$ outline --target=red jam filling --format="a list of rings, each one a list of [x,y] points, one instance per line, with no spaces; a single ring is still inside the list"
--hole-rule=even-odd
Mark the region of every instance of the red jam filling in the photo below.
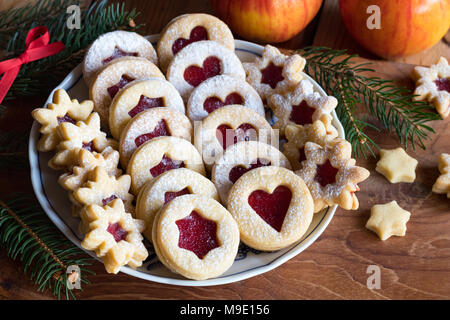
[[[204,27],[200,26],[197,26],[191,30],[189,39],[181,38],[177,38],[179,39],[175,40],[172,46],[172,51],[174,55],[176,54],[182,49],[191,43],[203,40],[208,40],[208,35],[207,31]]]
[[[91,141],[87,143],[82,143],[82,148],[87,150],[91,152],[95,151],[95,150],[94,146],[93,141]]]
[[[133,119],[136,115],[145,110],[157,107],[163,107],[165,106],[163,97],[153,98],[149,98],[141,94],[138,104],[132,109],[128,112],[128,115]]]
[[[110,197],[103,199],[102,200],[102,205],[105,206],[112,201],[118,198],[117,197],[116,195],[111,195]]]
[[[117,47],[115,47],[113,54],[109,57],[103,60],[102,63],[105,64],[115,59],[125,56],[138,56],[138,53],[136,52],[126,52]]]
[[[107,230],[110,234],[112,234],[116,242],[118,242],[122,240],[126,240],[126,239],[128,232],[121,227],[119,223],[115,223],[113,224],[109,224]]]
[[[197,87],[200,83],[209,78],[221,74],[222,69],[221,65],[221,61],[217,58],[212,55],[204,60],[202,67],[192,65],[185,69],[184,74],[184,78],[188,83],[194,87]]]
[[[304,146],[303,148],[299,148],[298,150],[299,154],[299,158],[298,159],[299,163],[300,163],[305,160],[306,160],[306,155],[304,150]]]
[[[73,124],[77,123],[76,122],[75,120],[68,115],[67,114],[62,117],[57,117],[57,120],[58,124],[65,122],[69,122]]]
[[[434,81],[439,91],[446,91],[450,93],[450,78],[440,78]]]
[[[315,180],[320,183],[322,187],[325,187],[326,185],[334,183],[336,179],[336,174],[337,174],[339,170],[332,166],[329,160],[327,160],[324,164],[318,165],[317,166],[317,173],[315,177]]]
[[[161,119],[155,127],[155,129],[151,132],[143,134],[135,138],[135,142],[137,148],[145,142],[153,138],[161,136],[170,136],[170,132],[164,119]]]
[[[264,166],[268,166],[271,165],[271,162],[264,159],[262,161],[258,158],[256,163],[253,163],[247,168],[243,166],[239,165],[232,168],[229,173],[229,180],[233,183],[235,183],[242,175],[251,170],[257,168]]]
[[[231,145],[241,141],[247,141],[256,140],[257,137],[256,130],[251,124],[245,123],[239,126],[235,131],[229,126],[225,124],[220,125],[216,130],[216,136],[219,141],[224,149]]]
[[[290,120],[299,125],[304,125],[313,123],[313,121],[312,116],[316,109],[309,106],[306,101],[302,101],[299,105],[292,106],[292,110],[290,116]]]
[[[190,215],[182,219],[176,221],[180,234],[179,236],[178,247],[191,251],[196,254],[199,259],[201,259],[212,249],[219,247],[219,242],[216,234],[217,227],[216,222],[204,218],[197,212],[193,210]]]
[[[205,111],[209,113],[226,105],[238,104],[242,104],[243,103],[243,99],[241,95],[235,92],[230,94],[226,97],[225,102],[224,102],[217,97],[210,97],[205,100],[203,106]]]
[[[130,77],[126,75],[122,75],[122,76],[118,83],[108,88],[107,89],[108,92],[111,98],[115,98],[114,97],[120,89],[124,87],[127,84],[136,79]]]
[[[151,176],[156,177],[163,173],[172,169],[175,169],[184,167],[184,165],[183,161],[179,160],[173,160],[165,155],[164,155],[160,163],[152,168],[150,170]]]
[[[248,199],[249,204],[262,219],[278,232],[280,232],[286,215],[289,208],[292,196],[292,192],[288,187],[282,186],[278,186],[271,195],[263,190],[256,190],[251,193]]]
[[[282,75],[282,73],[283,67],[276,66],[276,65],[271,62],[267,67],[262,70],[261,69],[262,76],[261,83],[268,84],[274,90],[278,83],[279,82],[285,79]]]
[[[175,192],[166,192],[164,196],[165,199],[164,204],[168,203],[169,202],[175,198],[184,195],[189,194],[191,193],[187,186],[186,188],[183,189],[179,191]]]

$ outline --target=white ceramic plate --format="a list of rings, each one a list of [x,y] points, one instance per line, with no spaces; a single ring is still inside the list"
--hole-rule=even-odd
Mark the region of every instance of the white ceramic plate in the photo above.
[[[337,206],[333,206],[314,215],[313,221],[302,239],[295,244],[281,250],[273,252],[260,252],[241,245],[235,261],[229,270],[220,277],[203,281],[189,280],[168,270],[158,260],[150,244],[149,244],[149,257],[141,268],[136,270],[129,267],[122,267],[121,271],[130,275],[147,280],[168,284],[188,286],[205,286],[226,284],[249,278],[269,271],[279,266],[304,250],[309,246],[319,237],[333,217]],[[31,131],[29,142],[29,155],[32,184],[36,195],[42,207],[53,222],[72,242],[95,258],[94,253],[84,250],[80,245],[82,236],[78,231],[79,219],[72,217],[71,212],[71,205],[66,192],[58,183],[57,179],[61,172],[54,171],[46,165],[52,153],[41,153],[37,151],[37,143],[40,136],[38,123],[34,122]],[[80,101],[88,99],[88,89],[82,78],[82,69],[80,64],[66,76],[57,88],[52,91],[46,103],[52,102],[53,91],[61,88],[65,89],[71,97]],[[262,46],[245,41],[235,40],[236,53],[242,61],[252,61],[255,56],[260,56],[263,50]],[[333,125],[337,128],[340,137],[344,138],[344,131],[335,113],[333,112]],[[309,79],[315,86],[315,90],[324,95],[324,91],[315,81],[305,74],[305,78]],[[160,35],[153,35],[147,38],[155,44]]]

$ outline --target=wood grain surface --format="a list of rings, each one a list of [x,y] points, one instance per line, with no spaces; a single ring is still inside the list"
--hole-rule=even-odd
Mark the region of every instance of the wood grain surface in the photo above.
[[[432,126],[437,132],[426,142],[427,150],[408,150],[409,154],[419,161],[416,181],[411,184],[404,183],[392,184],[374,170],[378,159],[357,159],[357,163],[371,170],[371,178],[360,184],[361,190],[358,194],[360,209],[355,211],[338,210],[326,230],[308,249],[276,269],[259,276],[232,284],[210,287],[182,287],[149,282],[123,274],[108,276],[99,262],[92,267],[97,274],[89,277],[91,283],[75,294],[80,299],[450,299],[450,201],[445,196],[433,194],[430,189],[438,176],[437,161],[438,155],[443,152],[450,152],[450,120],[433,122]],[[318,15],[304,31],[290,41],[277,45],[282,48],[295,49],[310,44],[347,49],[371,60],[378,75],[412,88],[410,73],[415,64],[430,65],[440,54],[450,58],[450,49],[444,39],[432,48],[414,56],[394,61],[387,61],[374,57],[357,45],[347,33],[339,15],[337,1],[327,0]],[[213,13],[208,1],[185,0],[181,1],[145,1],[131,0],[126,2],[127,8],[135,7],[142,12],[136,23],[147,23],[143,33],[151,34],[160,32],[167,22],[177,15],[193,12]],[[411,218],[407,225],[406,237],[395,237],[382,241],[364,227],[373,205],[389,202],[396,199],[400,206],[411,212]],[[36,287],[23,272],[19,263],[8,258],[4,249],[0,249],[0,299],[54,299],[50,292],[37,292]],[[29,127],[31,123],[30,110],[43,104],[43,97],[9,102],[16,109],[12,115],[10,111],[1,128]],[[31,191],[29,171],[17,169],[0,172],[0,195],[14,191]],[[399,144],[394,135],[384,131],[370,133],[382,148],[396,148]],[[365,285],[369,276],[367,269],[369,265],[377,265],[381,271],[381,288],[371,290]],[[362,114],[375,124],[375,120]]]

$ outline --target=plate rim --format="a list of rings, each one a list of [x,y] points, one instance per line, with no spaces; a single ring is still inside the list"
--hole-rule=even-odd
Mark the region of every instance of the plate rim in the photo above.
[[[234,274],[200,281],[187,279],[176,279],[153,275],[125,266],[120,269],[120,271],[135,277],[142,279],[164,284],[184,286],[210,286],[227,284],[243,280],[265,273],[274,269],[296,256],[309,247],[324,231],[334,216],[337,206],[335,205],[328,208],[327,211],[317,225],[303,241],[290,249],[280,256],[265,265],[256,267]],[[42,208],[49,218],[64,235],[73,243],[82,250],[97,260],[102,261],[91,252],[81,247],[81,242],[58,214],[52,207],[43,187],[42,176],[39,164],[39,153],[37,149],[37,142],[39,138],[39,124],[34,120],[30,131],[28,151],[30,166],[30,173],[33,190]],[[45,103],[44,107],[51,101],[54,91],[60,88],[65,88],[72,82],[77,83],[82,73],[82,65],[81,62],[78,66],[71,70],[64,80],[53,89]],[[248,51],[253,54],[260,55],[263,50],[263,46],[250,42],[242,40],[235,40],[236,47],[244,47],[243,51]],[[345,136],[343,128],[334,110],[333,112],[333,123],[338,131],[340,137],[344,138]],[[305,77],[313,83],[315,89],[322,95],[326,95],[325,91],[307,74],[303,73]],[[147,36],[150,42],[155,42],[159,38],[159,34]]]

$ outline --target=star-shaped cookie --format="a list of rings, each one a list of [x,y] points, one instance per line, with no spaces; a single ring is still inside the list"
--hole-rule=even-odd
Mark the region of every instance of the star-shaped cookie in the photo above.
[[[366,228],[376,233],[379,237],[383,241],[387,239],[392,236],[404,236],[406,232],[406,225],[410,218],[411,213],[403,209],[398,205],[396,201],[393,201],[385,204],[377,205],[373,206],[371,210],[371,215],[369,219],[366,224]]]
[[[405,182],[410,183],[414,182],[416,176],[415,171],[418,161],[407,154],[403,148],[400,147],[395,149],[390,150],[382,149],[380,151],[380,160],[377,162],[376,171],[380,173],[385,176],[388,181],[392,183]]]
[[[444,154],[441,154],[438,160],[438,167],[441,174],[436,181],[433,186],[432,191],[439,194],[447,194],[447,198],[450,198],[450,154],[442,153]]]
[[[39,151],[44,152],[54,150],[60,141],[60,138],[56,129],[60,123],[65,122],[75,123],[77,121],[85,121],[92,111],[94,106],[92,101],[87,100],[80,103],[74,99],[72,101],[66,91],[62,89],[59,89],[54,92],[52,103],[49,103],[46,108],[38,108],[32,111],[32,117],[41,124],[40,132],[42,136],[39,141],[37,147]]]

